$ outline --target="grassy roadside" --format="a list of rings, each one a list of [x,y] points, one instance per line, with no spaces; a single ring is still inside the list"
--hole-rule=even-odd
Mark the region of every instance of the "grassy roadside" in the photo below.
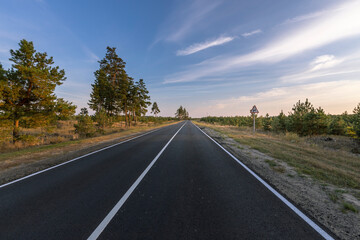
[[[301,175],[308,175],[324,184],[331,184],[338,187],[343,187],[347,188],[360,189],[360,156],[345,151],[341,149],[333,150],[305,141],[305,138],[300,138],[295,135],[281,135],[261,133],[252,134],[251,129],[228,126],[221,126],[199,122],[195,122],[197,125],[207,127],[226,135],[241,144],[247,145],[270,156],[285,162],[292,167]]]
[[[111,144],[118,140],[119,141],[130,137],[135,134],[137,134],[176,123],[177,122],[172,121],[161,124],[149,126],[140,126],[132,127],[113,133],[96,137],[83,139],[71,140],[53,144],[37,146],[25,148],[15,151],[0,153],[0,173],[7,170],[20,166],[29,165],[27,164],[35,163],[48,158],[53,158],[65,154],[82,150],[90,149],[90,148],[100,144]]]

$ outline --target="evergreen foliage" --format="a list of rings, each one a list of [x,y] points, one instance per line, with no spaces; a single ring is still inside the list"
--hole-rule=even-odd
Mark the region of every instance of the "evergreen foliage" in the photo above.
[[[271,122],[272,124],[272,119],[269,115],[268,112],[262,122],[263,129],[266,131],[270,131],[272,127]]]
[[[341,115],[326,115],[324,111],[321,107],[317,108],[314,108],[307,98],[305,102],[298,101],[293,107],[291,111],[287,117],[282,110],[279,115],[271,118],[267,113],[265,117],[256,117],[256,126],[262,126],[263,130],[276,132],[278,133],[293,132],[301,136],[321,135],[322,134],[346,135],[355,138],[360,138],[360,102],[354,109],[351,115],[346,112]],[[213,117],[210,116],[199,119],[202,121],[214,124],[227,125],[252,127],[252,118],[249,116],[223,117]]]
[[[58,98],[55,103],[54,110],[54,112],[56,116],[56,120],[68,120],[75,115],[75,112],[77,107],[71,102],[67,101],[62,98]]]
[[[78,117],[78,123],[76,124],[74,124],[75,130],[75,132],[79,134],[81,138],[82,137],[91,137],[95,135],[96,131],[93,120],[91,118],[88,114],[88,110],[86,108],[82,108],[80,113]]]
[[[354,113],[353,120],[353,129],[354,129],[356,134],[359,139],[360,137],[360,103],[354,108],[353,113]]]
[[[121,114],[124,114],[126,126],[130,126],[132,121],[137,122],[138,117],[146,114],[147,108],[151,103],[149,102],[150,97],[143,78],[136,82],[135,83],[133,78],[129,77],[125,70],[126,63],[117,55],[116,48],[107,47],[107,52],[104,58],[99,63],[99,69],[94,73],[95,79],[94,84],[92,84],[92,91],[90,96],[91,98],[88,104],[91,109],[95,111],[98,116],[102,115],[107,118]]]
[[[23,119],[36,119],[36,123],[47,124],[53,116],[56,103],[56,97],[54,93],[56,86],[61,85],[66,78],[64,70],[60,70],[58,66],[54,66],[53,58],[48,56],[46,52],[42,53],[36,51],[32,42],[24,39],[20,41],[18,50],[10,50],[11,59],[9,59],[12,63],[12,68],[6,71],[1,66],[0,71],[0,112],[4,117],[13,121],[13,143],[19,138],[19,122]]]
[[[151,114],[152,112],[155,116],[156,118],[157,116],[157,114],[160,113],[160,112],[157,102],[154,102],[151,109]]]
[[[187,108],[183,108],[181,105],[177,110],[175,114],[175,117],[181,120],[188,119],[189,117],[189,115],[186,109]]]

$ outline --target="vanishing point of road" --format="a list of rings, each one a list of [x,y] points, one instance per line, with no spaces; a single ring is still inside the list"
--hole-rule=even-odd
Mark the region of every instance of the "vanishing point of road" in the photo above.
[[[180,123],[158,129],[54,167],[4,185],[0,186],[0,239],[226,239],[332,239],[331,235],[304,214],[264,181],[209,137],[190,121],[185,121]]]

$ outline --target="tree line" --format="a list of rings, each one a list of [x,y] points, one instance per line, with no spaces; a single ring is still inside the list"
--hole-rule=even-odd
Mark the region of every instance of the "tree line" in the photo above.
[[[76,106],[72,103],[56,96],[55,91],[56,87],[61,85],[66,79],[65,70],[55,65],[53,58],[48,56],[46,52],[39,52],[35,50],[33,42],[24,39],[19,42],[19,49],[10,51],[9,61],[13,63],[9,69],[4,69],[0,62],[0,126],[11,126],[13,143],[20,139],[19,127],[28,128],[53,125],[59,120],[66,120],[75,117]],[[123,121],[126,128],[138,122],[161,122],[175,119],[168,117],[156,117],[160,112],[158,104],[154,101],[151,110],[155,117],[145,116],[148,108],[151,104],[149,92],[143,79],[136,81],[128,75],[125,69],[126,63],[117,55],[115,47],[107,47],[105,57],[99,61],[99,69],[94,72],[94,79],[88,105],[96,113],[91,116],[86,108],[82,108],[76,119],[78,123],[74,125],[76,132],[84,136],[90,136],[94,131],[103,132],[104,126],[111,126],[114,121]],[[180,119],[189,117],[186,109],[181,107],[180,115],[175,116]]]
[[[256,117],[256,126],[261,128],[266,131],[271,131],[280,133],[293,132],[301,136],[306,136],[326,134],[341,135],[349,136],[355,138],[360,138],[360,103],[355,107],[352,114],[345,112],[340,115],[335,115],[325,114],[324,110],[320,107],[316,108],[306,99],[305,102],[298,101],[293,107],[289,114],[285,115],[282,110],[277,116],[270,116],[267,114],[263,117]],[[244,126],[251,127],[253,123],[252,116],[222,117],[212,117],[210,116],[201,118],[200,120],[209,123],[216,123],[221,125]]]

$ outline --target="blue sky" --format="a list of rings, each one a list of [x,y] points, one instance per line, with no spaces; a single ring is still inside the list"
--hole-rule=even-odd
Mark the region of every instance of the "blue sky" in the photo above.
[[[106,46],[116,47],[119,55],[127,62],[126,71],[136,79],[143,78],[148,86],[152,100],[158,102],[162,116],[172,116],[179,105],[185,106],[192,117],[211,115],[221,116],[249,115],[250,108],[256,103],[262,115],[276,115],[282,110],[287,113],[295,102],[308,98],[316,107],[321,106],[328,113],[338,114],[346,111],[350,112],[360,101],[360,1],[328,0],[276,1],[260,0],[249,1],[233,0],[126,1],[100,1],[0,0],[0,61],[6,68],[10,67],[9,49],[17,49],[19,40],[24,38],[33,41],[38,51],[46,51],[66,73],[67,79],[56,91],[57,95],[73,102],[80,108],[86,107],[94,78],[93,73],[98,67],[97,61],[104,57]]]

